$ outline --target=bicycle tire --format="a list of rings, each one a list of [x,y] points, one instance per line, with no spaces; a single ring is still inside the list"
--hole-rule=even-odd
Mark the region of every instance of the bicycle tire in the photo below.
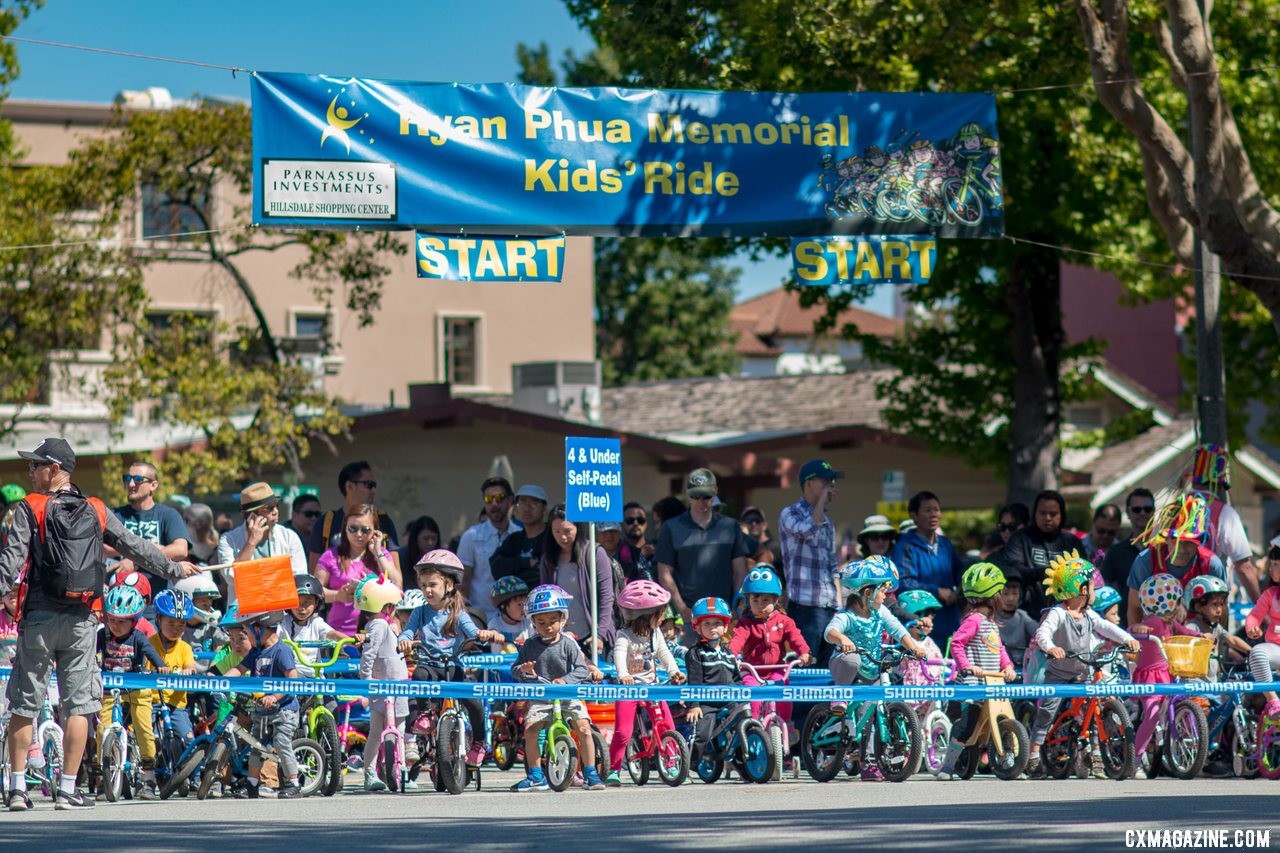
[[[689,774],[690,756],[690,748],[684,737],[678,731],[666,731],[660,737],[654,761],[657,774],[663,783],[671,787],[677,787],[685,782]]]
[[[229,758],[228,747],[224,741],[218,740],[213,744],[206,757],[205,768],[196,791],[197,800],[204,800],[208,798],[214,784],[221,778]]]
[[[632,737],[627,742],[624,761],[629,775],[634,784],[638,786],[645,786],[649,778],[650,768],[650,759],[646,757],[640,757],[644,750],[644,745],[639,733],[633,733]]]
[[[1256,726],[1253,720],[1246,717],[1247,724],[1243,732],[1238,728],[1234,719],[1232,723],[1233,728],[1231,738],[1232,764],[1233,773],[1239,778],[1250,779],[1255,778],[1259,775],[1257,743],[1255,738]]]
[[[104,739],[99,762],[104,796],[108,802],[116,802],[123,798],[124,778],[123,768],[124,762],[124,751],[121,746],[123,732],[114,732]]]
[[[979,225],[984,217],[984,205],[978,193],[971,185],[966,187],[960,178],[951,178],[944,182],[942,190],[945,213],[956,222],[964,225],[973,226]],[[972,200],[972,204],[964,204],[960,202],[961,190]]]
[[[324,781],[325,771],[325,759],[323,749],[318,742],[310,738],[293,740],[292,745],[298,770],[300,793],[303,797],[311,796],[319,792]]]
[[[176,765],[177,769],[173,771],[160,788],[159,795],[162,800],[167,800],[175,793],[179,791],[182,786],[187,780],[205,760],[207,748],[202,746],[193,750],[187,758]]]
[[[1113,698],[1103,701],[1098,721],[1100,746],[1104,771],[1108,778],[1115,780],[1122,780],[1134,777],[1136,767],[1135,732],[1127,710],[1119,700]]]
[[[1054,779],[1065,779],[1070,773],[1076,755],[1079,732],[1079,721],[1073,717],[1065,720],[1061,719],[1050,728],[1041,752],[1042,764],[1047,776]]]
[[[833,721],[838,717],[830,708],[819,704],[810,709],[801,728],[800,742],[800,757],[806,772],[816,781],[825,783],[831,781],[839,772],[848,747],[842,732],[837,732],[837,741],[832,744],[824,743],[831,735],[828,727],[839,725]],[[814,742],[821,731],[824,741],[823,745],[815,746]]]
[[[467,779],[464,747],[459,746],[464,732],[459,731],[461,720],[450,712],[442,716],[437,724],[436,766],[444,788],[448,793],[456,795],[466,789]]]
[[[1167,732],[1163,749],[1167,769],[1174,777],[1184,780],[1192,779],[1199,775],[1207,760],[1209,743],[1207,719],[1202,708],[1195,702],[1180,698],[1175,704],[1172,724]]]
[[[734,764],[745,781],[760,784],[768,782],[772,775],[773,764],[776,758],[773,752],[773,745],[765,728],[757,720],[745,720],[740,728],[739,758]]]
[[[1030,746],[1028,733],[1021,723],[1011,718],[1001,718],[997,725],[998,732],[993,737],[993,741],[989,753],[992,773],[998,779],[1005,781],[1016,779],[1024,773],[1029,760]],[[994,737],[998,737],[1003,751],[1003,758],[998,758]]]
[[[393,740],[386,740],[380,745],[377,757],[378,767],[378,774],[391,793],[398,792],[400,780],[395,753],[395,744]]]
[[[576,744],[571,736],[559,731],[548,742],[547,754],[543,759],[545,777],[551,790],[562,793],[571,785],[578,766],[578,753]]]
[[[505,716],[497,720],[492,731],[492,754],[495,766],[502,771],[508,771],[514,766],[517,759],[518,747],[517,741],[519,736],[514,721]]]
[[[778,724],[767,728],[771,743],[771,750],[773,754],[773,763],[769,777],[770,781],[781,781],[784,756],[784,751],[786,747],[782,733],[782,728]]]
[[[922,734],[924,739],[924,752],[922,758],[922,768],[935,776],[940,772],[950,741],[951,723],[944,713],[935,710],[929,713],[921,723]]]
[[[609,748],[602,735],[599,731],[592,727],[591,734],[595,759],[595,767],[601,779],[604,779],[608,774],[610,769],[609,754]]]
[[[1267,725],[1264,729],[1261,725],[1258,737],[1258,759],[1259,775],[1263,778],[1270,780],[1280,779],[1280,729],[1273,725]]]
[[[724,775],[724,759],[717,755],[713,757],[705,753],[698,758],[698,763],[692,770],[703,782],[709,785],[714,785],[719,778]],[[708,745],[706,750],[710,751],[712,747]]]
[[[885,780],[892,782],[903,782],[918,771],[921,763],[923,748],[923,738],[918,719],[912,709],[903,702],[887,702],[883,707],[889,737],[878,744],[875,759]]]
[[[320,791],[323,796],[330,797],[335,795],[342,785],[345,762],[337,732],[336,722],[330,714],[320,714],[317,718],[315,740],[322,748],[325,759],[325,774]]]
[[[46,729],[46,739],[42,747],[46,762],[42,782],[42,787],[47,788],[45,795],[56,801],[57,789],[61,774],[63,756],[62,741],[64,736],[61,728],[55,725],[50,729]]]
[[[957,757],[952,771],[962,780],[970,780],[975,774],[980,762],[981,748],[976,746],[968,746],[963,748]]]

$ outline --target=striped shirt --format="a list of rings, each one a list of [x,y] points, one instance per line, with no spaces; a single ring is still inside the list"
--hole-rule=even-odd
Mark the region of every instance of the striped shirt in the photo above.
[[[800,604],[835,609],[839,603],[835,586],[835,578],[838,568],[835,545],[835,529],[829,517],[824,516],[821,524],[815,524],[812,518],[813,506],[802,498],[782,510],[779,521],[779,535],[782,563],[786,567],[789,599]]]

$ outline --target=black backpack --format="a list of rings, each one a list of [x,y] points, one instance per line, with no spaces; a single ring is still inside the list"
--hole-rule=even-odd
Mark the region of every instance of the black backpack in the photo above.
[[[87,497],[77,491],[61,491],[52,495],[34,494],[25,497],[37,522],[38,536],[31,555],[30,582],[36,584],[45,596],[57,601],[78,600],[87,605],[102,594],[105,577],[103,543],[107,509],[101,500]]]

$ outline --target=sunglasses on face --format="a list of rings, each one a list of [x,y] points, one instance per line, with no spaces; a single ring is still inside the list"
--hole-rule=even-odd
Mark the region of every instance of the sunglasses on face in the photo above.
[[[712,501],[714,496],[707,495],[709,496],[690,496],[690,500],[695,501]]]
[[[145,482],[151,482],[150,478],[140,475],[122,475],[122,481],[126,486],[144,483]]]
[[[366,480],[354,480],[350,482],[362,486],[369,489],[375,489],[377,486],[377,480],[368,479]]]
[[[503,494],[497,495],[493,494],[483,495],[483,501],[486,505],[504,502],[510,499],[510,495]]]
[[[348,534],[353,535],[361,534],[366,535],[370,534],[374,528],[368,526],[348,525],[346,528]]]
[[[1153,513],[1155,508],[1154,505],[1136,505],[1129,508],[1128,512],[1131,514],[1148,514]]]
[[[764,519],[757,517],[750,517],[744,520],[744,522],[749,525],[753,525],[760,524],[764,523]]]
[[[885,541],[892,539],[891,534],[884,533],[874,533],[866,535],[868,540]]]
[[[304,517],[311,519],[317,518],[322,515],[322,511],[318,510],[306,510],[301,513]]]
[[[630,525],[644,525],[646,522],[646,518],[642,516],[637,517],[624,518],[624,523]]]
[[[997,523],[997,530],[1000,532],[1014,532],[1019,529],[1020,525],[1016,523]]]

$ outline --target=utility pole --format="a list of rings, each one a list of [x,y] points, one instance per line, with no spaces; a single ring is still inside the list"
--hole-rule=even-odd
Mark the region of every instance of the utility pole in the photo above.
[[[1194,250],[1196,311],[1197,369],[1196,408],[1201,442],[1227,446],[1227,433],[1224,366],[1220,319],[1220,261],[1197,234]],[[1212,48],[1212,40],[1209,34],[1208,21],[1212,0],[1198,0],[1207,46]],[[1196,108],[1193,100],[1189,109],[1192,126],[1200,119],[1196,114]]]

